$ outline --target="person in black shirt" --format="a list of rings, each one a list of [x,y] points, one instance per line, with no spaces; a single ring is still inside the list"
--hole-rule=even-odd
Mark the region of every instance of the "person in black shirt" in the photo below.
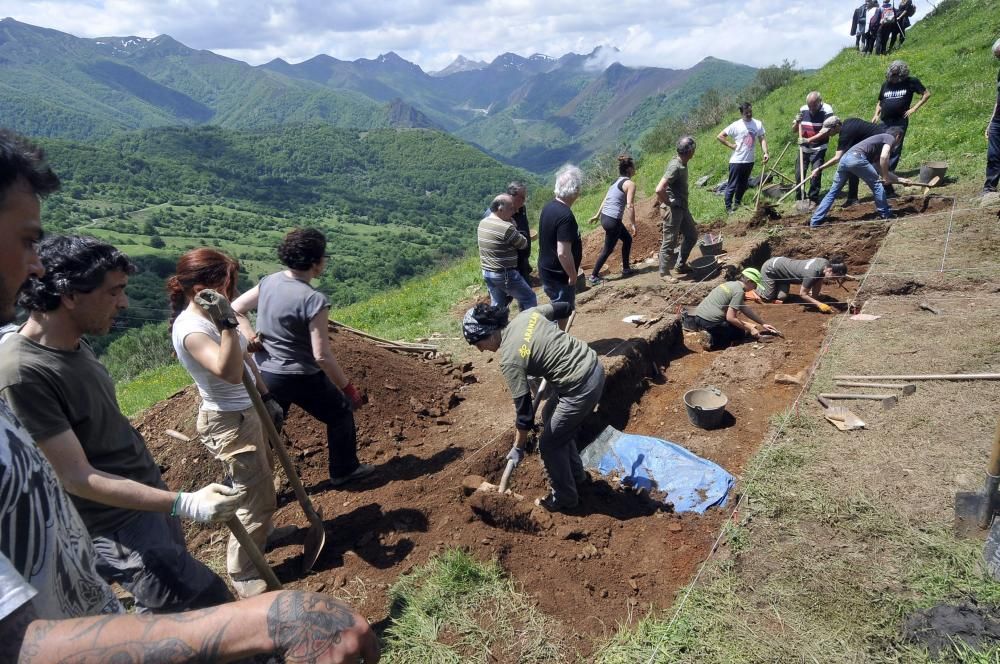
[[[868,5],[867,0],[854,10],[851,28],[850,35],[856,37],[856,47],[860,52],[863,48],[862,41],[866,31],[866,18]]]
[[[516,210],[512,218],[518,231],[527,241],[527,245],[524,249],[518,250],[518,271],[527,283],[533,269],[529,262],[531,251],[531,237],[529,224],[525,206],[527,193],[526,186],[523,182],[513,181],[507,186],[506,193],[514,199],[514,206]]]
[[[544,291],[553,303],[564,302],[569,305],[564,317],[557,320],[561,329],[565,329],[569,314],[575,306],[575,296],[579,267],[582,260],[582,243],[577,222],[571,210],[572,206],[579,197],[583,182],[583,172],[575,166],[568,164],[557,170],[554,190],[555,198],[544,206],[539,216],[539,245],[538,268]]]
[[[905,141],[909,118],[926,103],[930,96],[929,92],[917,77],[912,77],[907,63],[901,60],[892,61],[887,71],[886,80],[881,87],[872,122],[881,122],[887,127],[897,126],[903,130],[903,138]],[[895,172],[902,153],[903,141],[900,141],[890,157],[890,170]],[[922,95],[920,100],[911,107],[914,94]]]
[[[984,194],[996,192],[1000,178],[1000,72],[998,72],[997,83],[997,98],[991,119],[988,124],[985,133],[988,144],[986,178],[983,189]],[[1000,60],[1000,38],[993,44],[992,51],[994,56]]]
[[[839,133],[840,137],[835,157],[837,159],[855,145],[868,138],[885,132],[886,125],[868,122],[859,118],[849,118],[841,123],[834,115],[829,124],[824,122],[824,127],[816,136],[814,140],[828,138]],[[859,178],[851,173],[848,177],[848,192],[847,199],[842,206],[846,208],[858,204]]]

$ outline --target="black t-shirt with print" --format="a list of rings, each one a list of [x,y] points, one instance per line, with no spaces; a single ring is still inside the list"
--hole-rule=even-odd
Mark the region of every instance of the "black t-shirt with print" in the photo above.
[[[899,83],[883,83],[879,95],[879,99],[881,111],[881,119],[885,122],[897,122],[903,119],[904,114],[910,108],[914,94],[923,94],[926,89],[919,79],[911,76]]]

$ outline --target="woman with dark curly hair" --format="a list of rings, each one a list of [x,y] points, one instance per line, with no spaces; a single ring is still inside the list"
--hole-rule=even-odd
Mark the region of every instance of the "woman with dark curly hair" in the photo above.
[[[554,321],[568,317],[571,310],[570,303],[558,302],[530,309],[517,315],[508,325],[508,309],[481,304],[467,311],[463,320],[463,334],[468,343],[481,351],[498,352],[500,360],[500,369],[507,383],[516,409],[514,445],[506,458],[518,464],[522,459],[529,430],[533,429],[535,412],[528,376],[545,378],[552,394],[542,412],[543,429],[537,445],[551,485],[551,494],[536,500],[536,504],[549,511],[574,510],[579,502],[578,487],[588,481],[576,443],[575,436],[585,417],[592,412],[602,396],[605,374],[596,352],[584,342],[562,331]]]
[[[256,308],[258,333],[246,328],[244,332],[259,350],[255,357],[265,384],[286,413],[291,404],[295,404],[326,425],[330,475],[332,486],[339,486],[370,474],[375,467],[358,461],[356,429],[352,411],[363,404],[362,397],[340,367],[331,350],[328,337],[329,300],[309,284],[323,273],[327,265],[326,238],[319,230],[306,228],[289,231],[278,248],[279,259],[289,269],[266,276],[256,286],[232,302],[233,310],[242,315]]]

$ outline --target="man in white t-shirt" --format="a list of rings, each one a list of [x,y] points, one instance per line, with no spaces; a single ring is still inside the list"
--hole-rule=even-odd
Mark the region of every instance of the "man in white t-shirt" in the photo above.
[[[0,399],[0,648],[0,662],[101,661],[155,662],[172,661],[226,661],[270,652],[284,657],[284,661],[356,661],[360,654],[366,663],[379,661],[379,646],[365,619],[338,600],[320,594],[296,591],[269,593],[247,600],[179,615],[124,615],[120,603],[95,570],[95,549],[79,515],[47,461],[8,406]],[[44,162],[42,152],[10,133],[0,129],[0,238],[0,325],[13,319],[16,294],[29,275],[40,277],[44,271],[36,249],[41,236],[40,197],[59,189],[59,179]]]
[[[742,198],[748,186],[749,178],[753,169],[755,160],[756,142],[760,142],[763,153],[763,163],[769,160],[768,150],[763,123],[752,118],[752,104],[744,101],[739,107],[742,117],[731,124],[718,134],[717,140],[734,152],[729,161],[729,174],[725,192],[725,206],[728,214],[742,203]]]

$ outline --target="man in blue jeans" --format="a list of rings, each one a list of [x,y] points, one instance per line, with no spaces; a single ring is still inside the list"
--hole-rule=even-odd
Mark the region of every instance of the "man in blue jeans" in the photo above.
[[[830,189],[814,213],[810,221],[810,227],[816,227],[822,224],[836,197],[847,181],[849,175],[855,175],[865,182],[872,190],[877,210],[882,219],[891,218],[891,210],[888,204],[883,182],[893,183],[899,180],[890,170],[889,166],[891,151],[901,142],[904,131],[898,127],[889,127],[886,132],[861,141],[846,152],[838,150],[830,160],[815,169],[810,177],[816,177],[821,170],[838,161],[839,165]],[[879,166],[878,171],[875,166],[876,161]]]
[[[982,194],[995,193],[1000,182],[1000,72],[998,72],[997,81],[997,97],[991,118],[986,128],[985,135],[988,143],[986,176]],[[992,54],[1000,60],[1000,39],[997,39],[992,48]]]
[[[491,298],[491,305],[507,307],[512,298],[517,300],[521,311],[536,307],[537,297],[519,270],[519,251],[528,246],[528,241],[518,230],[512,219],[517,210],[513,196],[506,194],[502,194],[493,199],[489,208],[490,214],[481,220],[478,227],[477,236],[483,276]]]

